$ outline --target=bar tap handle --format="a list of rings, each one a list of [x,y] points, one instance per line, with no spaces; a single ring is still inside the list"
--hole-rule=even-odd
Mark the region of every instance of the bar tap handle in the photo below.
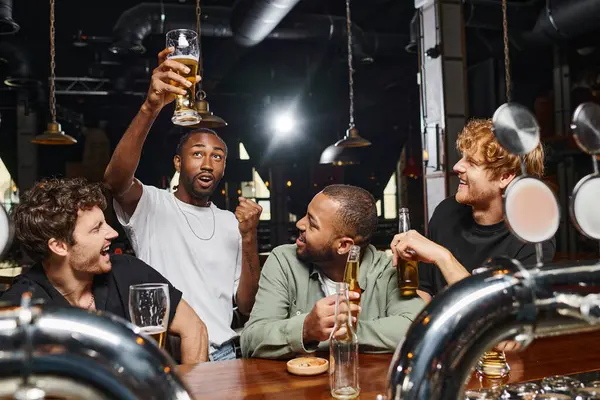
[[[556,303],[559,304],[558,309],[558,313],[562,315],[584,320],[593,325],[600,324],[600,294],[589,294],[585,296],[582,296],[574,294],[558,294],[556,297]]]

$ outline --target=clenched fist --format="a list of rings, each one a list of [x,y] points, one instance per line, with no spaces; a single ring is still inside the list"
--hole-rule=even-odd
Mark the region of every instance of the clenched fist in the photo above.
[[[335,325],[335,312],[336,294],[325,297],[317,302],[310,313],[305,317],[303,329],[303,341],[305,344],[311,342],[319,342],[328,340]],[[345,303],[341,303],[338,315],[338,320],[341,324],[347,321],[347,309]],[[360,306],[354,304],[350,304],[350,310],[353,315],[357,315],[360,311]],[[356,300],[360,298],[360,293],[349,291],[349,300]],[[341,336],[345,335],[345,328],[341,328],[336,334],[336,336]],[[357,317],[353,316],[352,322],[356,323]]]
[[[243,236],[256,230],[259,222],[259,218],[262,212],[262,207],[254,202],[243,197],[239,197],[239,204],[236,209],[235,215],[239,223],[239,230],[242,236]]]

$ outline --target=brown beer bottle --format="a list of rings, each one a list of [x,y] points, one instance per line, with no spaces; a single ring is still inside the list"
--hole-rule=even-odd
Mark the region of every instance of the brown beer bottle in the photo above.
[[[356,245],[352,245],[348,257],[344,275],[344,282],[348,284],[349,290],[354,292],[361,293],[361,289],[358,284],[359,270],[360,251],[360,247]],[[359,305],[360,299],[356,300],[351,300],[351,303]]]
[[[416,291],[419,285],[418,270],[418,261],[408,261],[401,259],[399,259],[397,267],[398,273],[398,285],[402,296],[408,297],[412,297],[417,295]],[[399,233],[409,232],[410,228],[410,220],[408,208],[401,208],[399,211]]]

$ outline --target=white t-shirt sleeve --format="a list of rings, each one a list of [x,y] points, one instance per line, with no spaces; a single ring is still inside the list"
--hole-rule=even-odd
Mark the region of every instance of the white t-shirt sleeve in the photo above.
[[[116,216],[120,224],[125,228],[135,229],[144,224],[149,216],[153,213],[159,202],[159,196],[158,189],[152,186],[142,185],[142,194],[140,199],[134,212],[131,216],[127,214],[116,200],[113,200],[113,204]]]

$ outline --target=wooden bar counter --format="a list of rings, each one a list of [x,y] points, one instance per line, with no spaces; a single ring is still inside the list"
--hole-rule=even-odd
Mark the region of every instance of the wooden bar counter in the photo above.
[[[190,389],[195,399],[283,399],[287,400],[300,399],[331,399],[327,373],[313,377],[300,377],[289,374],[284,361],[279,361],[256,359],[241,359],[239,360],[200,364],[193,366],[181,366],[178,371]],[[600,369],[600,331],[581,334],[538,339],[522,352],[506,354],[512,371],[507,382],[521,382],[535,380],[552,375],[564,375]],[[377,394],[384,393],[387,387],[387,374],[392,356],[360,354],[360,371],[361,399],[374,399]],[[469,383],[468,388],[479,388],[481,384],[474,376]]]

